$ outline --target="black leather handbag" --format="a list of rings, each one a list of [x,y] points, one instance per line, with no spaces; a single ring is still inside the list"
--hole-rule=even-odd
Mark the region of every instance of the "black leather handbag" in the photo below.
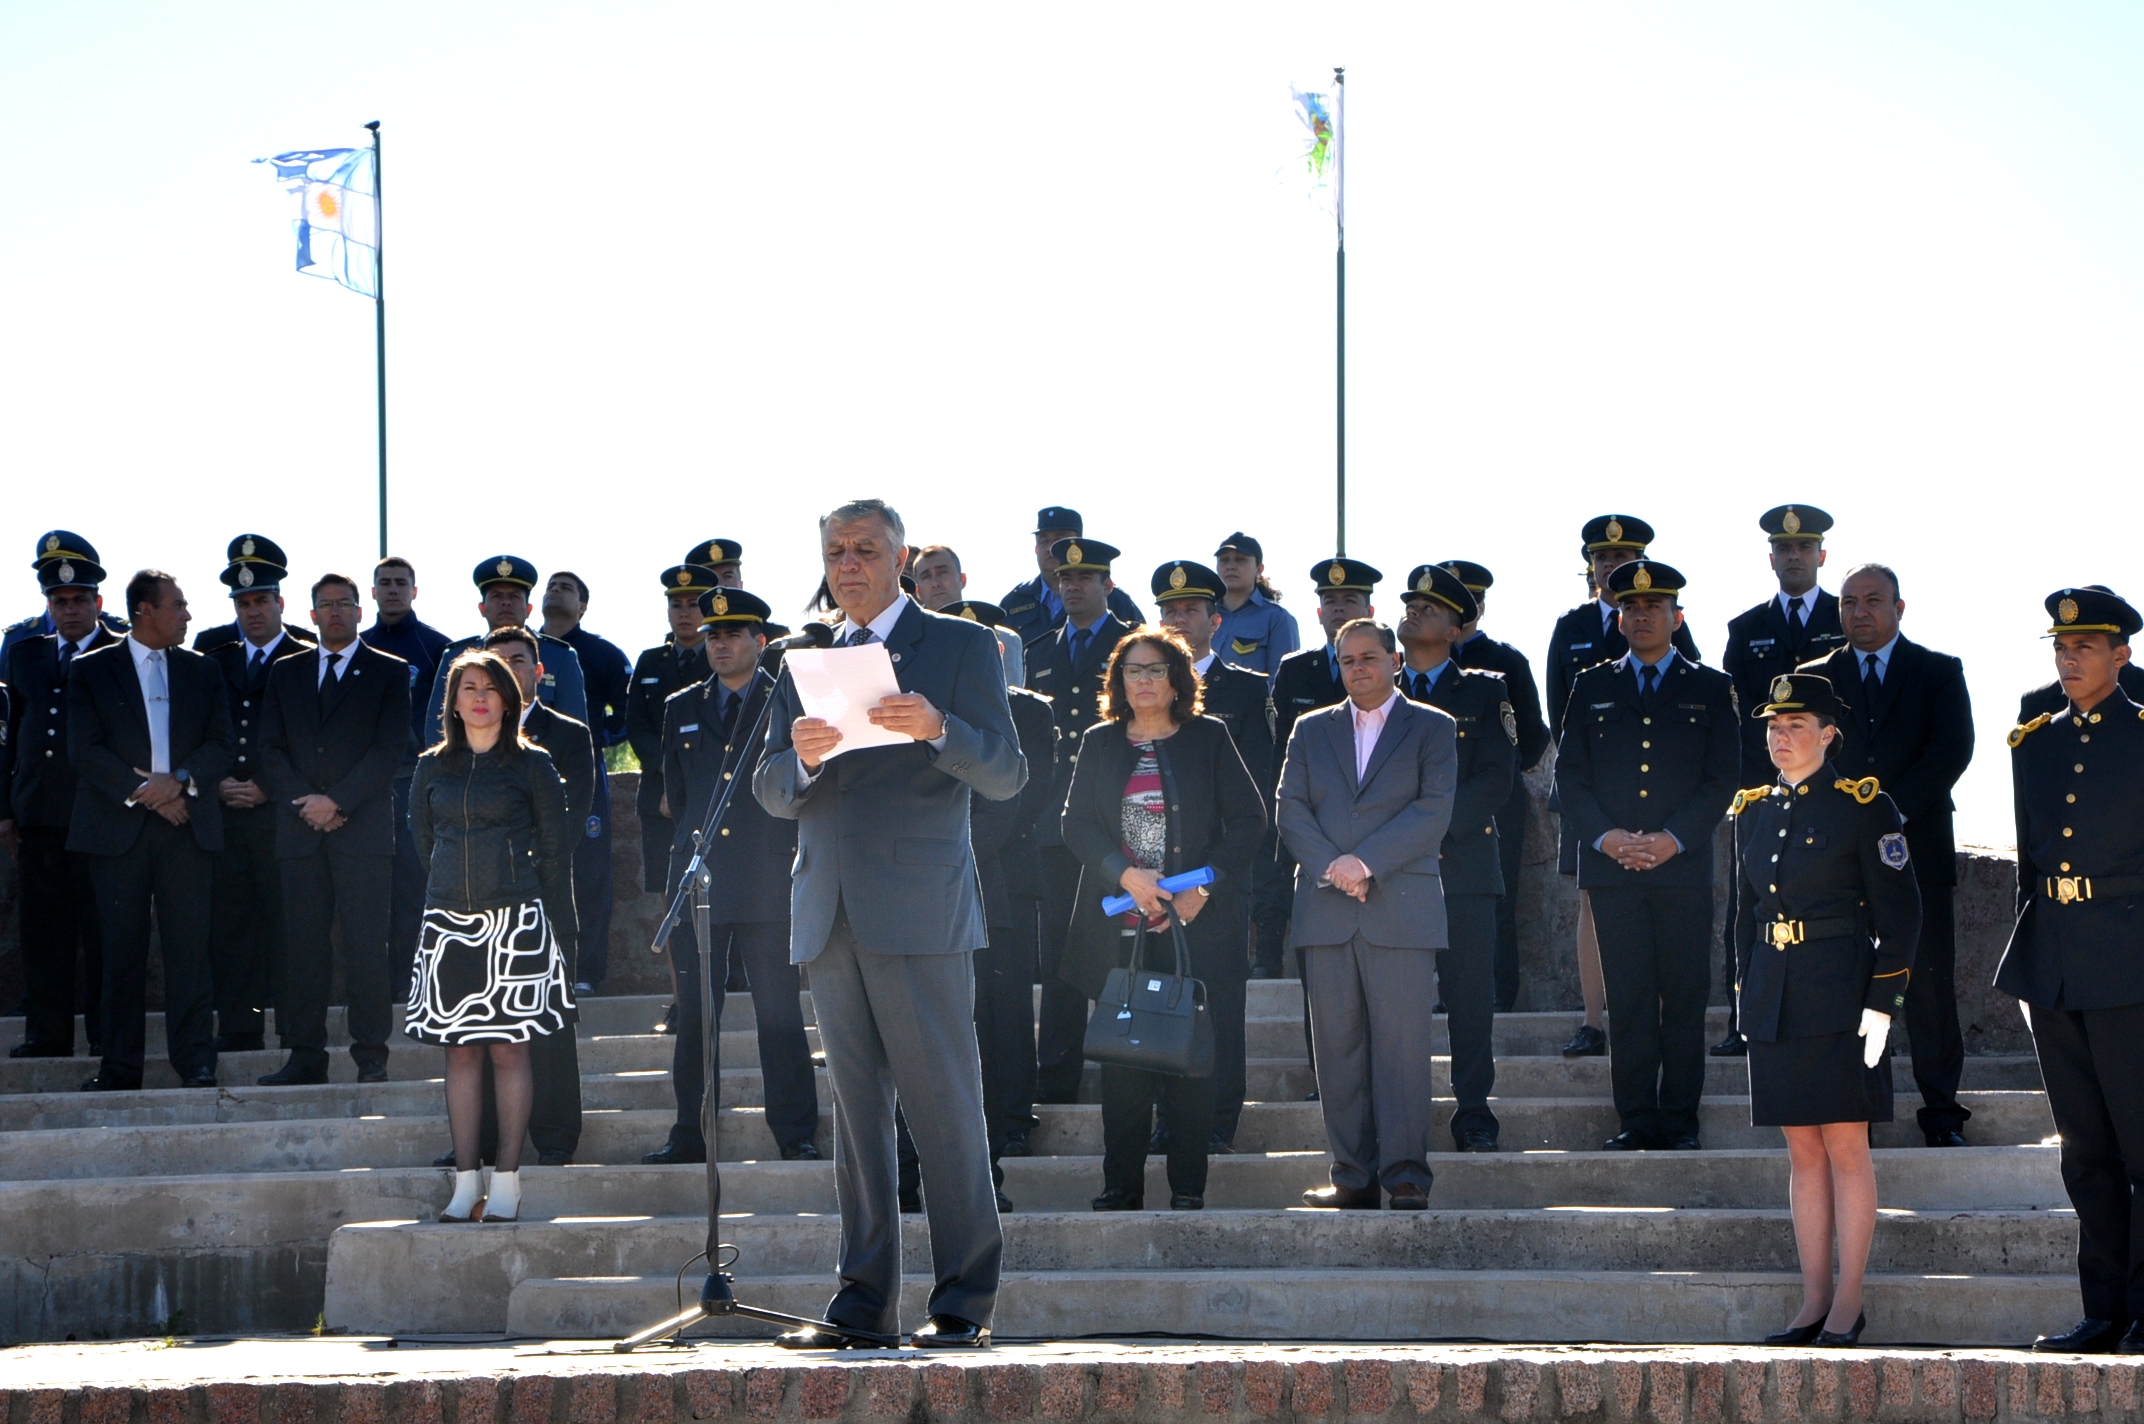
[[[1214,1034],[1204,983],[1190,976],[1190,957],[1184,929],[1172,906],[1168,911],[1168,930],[1174,953],[1174,972],[1145,968],[1146,949],[1152,937],[1143,923],[1137,931],[1130,966],[1111,969],[1086,1031],[1082,1047],[1085,1059],[1177,1077],[1208,1077],[1214,1069]]]

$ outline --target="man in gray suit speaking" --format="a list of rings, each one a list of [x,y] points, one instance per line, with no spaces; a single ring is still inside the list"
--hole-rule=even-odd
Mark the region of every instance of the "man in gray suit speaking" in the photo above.
[[[1427,1160],[1433,1117],[1430,1025],[1434,1003],[1434,952],[1449,947],[1439,857],[1453,807],[1457,769],[1456,725],[1449,713],[1400,697],[1394,680],[1400,660],[1391,628],[1360,618],[1340,629],[1334,646],[1348,700],[1300,716],[1290,736],[1278,797],[1278,829],[1299,866],[1289,935],[1299,952],[1317,1049],[1318,1087],[1333,1161],[1330,1186],[1305,1192],[1304,1203],[1316,1207],[1378,1209],[1388,1189],[1393,1210],[1425,1210],[1432,1176]]]
[[[901,1256],[894,1102],[902,1100],[921,1167],[935,1279],[917,1346],[988,1346],[1002,1255],[974,1024],[972,955],[987,939],[969,830],[970,793],[1001,801],[1017,795],[1028,774],[1011,717],[997,642],[984,625],[927,612],[899,589],[906,531],[898,514],[879,499],[845,503],[819,520],[826,585],[846,619],[843,644],[885,643],[900,689],[868,712],[872,723],[909,735],[909,744],[842,751],[837,727],[801,713],[794,682],[785,670],[775,691],[766,750],[752,781],[756,797],[770,814],[799,822],[792,894],[791,962],[806,964],[836,1104],[835,1167],[842,1222],[838,1290],[825,1315],[836,1325],[897,1335]],[[850,1341],[805,1328],[779,1338],[791,1349],[836,1348]]]

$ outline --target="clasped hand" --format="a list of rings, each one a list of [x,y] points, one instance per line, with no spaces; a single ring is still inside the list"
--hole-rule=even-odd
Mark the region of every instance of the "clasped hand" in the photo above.
[[[1201,888],[1186,892],[1180,898],[1160,885],[1160,872],[1133,865],[1120,874],[1120,887],[1132,897],[1139,910],[1148,918],[1160,918],[1166,905],[1175,904],[1177,918],[1187,925],[1196,919],[1206,903],[1207,895]]]
[[[311,828],[320,832],[329,832],[340,828],[348,822],[338,805],[330,797],[320,794],[311,794],[293,799],[292,804],[297,807],[302,820]]]
[[[1350,853],[1337,857],[1327,868],[1324,877],[1331,885],[1361,902],[1365,902],[1372,877],[1371,870],[1356,856]]]
[[[131,798],[134,803],[151,810],[173,825],[186,825],[190,819],[185,800],[185,785],[169,773],[159,773],[133,768],[134,773],[144,779]]]
[[[1612,830],[1601,837],[1600,850],[1627,870],[1640,871],[1656,868],[1678,854],[1676,839],[1664,830],[1648,833]]]
[[[917,693],[888,694],[866,713],[873,725],[907,735],[918,741],[932,741],[945,734],[945,716],[924,695]],[[805,769],[813,772],[843,739],[839,729],[821,718],[800,717],[792,722],[792,745]]]

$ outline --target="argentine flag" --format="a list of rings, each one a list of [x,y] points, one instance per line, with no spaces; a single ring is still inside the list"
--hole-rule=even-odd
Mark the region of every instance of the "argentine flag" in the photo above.
[[[379,295],[378,248],[379,216],[373,151],[368,147],[293,151],[254,161],[274,164],[277,178],[294,180],[286,189],[299,199],[300,209],[296,220],[296,268],[300,273],[326,278],[369,298]]]

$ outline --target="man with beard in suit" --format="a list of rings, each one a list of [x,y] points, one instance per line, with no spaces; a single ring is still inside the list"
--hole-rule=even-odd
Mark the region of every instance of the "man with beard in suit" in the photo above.
[[[1846,778],[1876,777],[1898,808],[1922,900],[1921,928],[1903,1013],[1922,1105],[1916,1118],[1931,1147],[1964,1146],[1962,1127],[1972,1114],[1956,1099],[1965,1055],[1956,1002],[1954,889],[1956,882],[1952,789],[1972,759],[1974,735],[1967,685],[1959,658],[1933,651],[1903,637],[1899,627],[1905,607],[1893,570],[1869,563],[1848,573],[1837,602],[1849,645],[1801,669],[1828,677],[1847,705],[1830,759]]]

